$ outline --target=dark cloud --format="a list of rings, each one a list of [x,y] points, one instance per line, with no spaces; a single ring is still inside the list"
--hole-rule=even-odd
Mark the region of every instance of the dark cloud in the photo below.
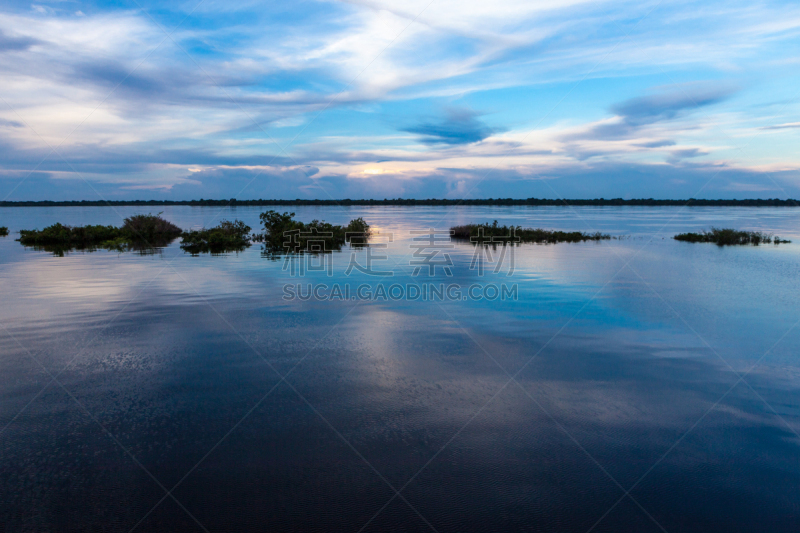
[[[0,119],[0,127],[6,127],[21,128],[25,126],[22,122],[10,120]]]
[[[759,197],[797,198],[800,194],[800,188],[792,184],[796,175],[795,171],[783,171],[770,176],[783,185],[784,192],[764,173],[745,169],[737,169],[715,164],[704,164],[697,160],[688,159],[680,165],[604,162],[600,161],[588,165],[542,172],[542,177],[551,178],[546,183],[533,180],[526,182],[516,182],[513,188],[517,196],[530,197],[553,197],[555,191],[563,198],[597,198],[601,197],[644,198],[754,198],[753,192],[732,189],[732,184],[745,183],[768,187],[772,192],[768,195],[755,195]],[[501,193],[494,193],[497,183],[487,184],[482,192],[487,196],[497,196]]]
[[[473,157],[477,155],[488,158],[492,157],[503,158],[514,156],[543,155],[553,155],[553,150],[532,149],[520,143],[504,141],[488,140],[481,144],[482,151],[478,152],[470,145],[447,145],[436,147],[439,149],[426,152],[410,152],[387,159],[380,151],[358,150],[353,150],[345,143],[330,143],[322,142],[296,146],[293,150],[295,160],[313,162],[314,164],[329,163],[355,164],[372,163],[437,161],[443,158]]]
[[[636,133],[637,127],[623,121],[618,123],[601,124],[594,127],[583,133],[569,136],[568,140],[592,139],[605,140],[622,139],[632,137]]]
[[[695,109],[715,104],[727,99],[733,91],[729,88],[708,89],[689,86],[675,88],[670,92],[631,99],[612,106],[611,111],[623,118],[625,123],[632,126],[640,126],[676,118],[683,114]]]
[[[160,147],[154,144],[136,143],[121,147],[111,147],[100,144],[86,144],[59,148],[58,153],[51,153],[48,147],[32,149],[20,149],[6,139],[0,138],[0,169],[31,168],[36,167],[42,171],[63,172],[99,173],[111,175],[116,175],[147,170],[153,165],[210,166],[269,166],[282,167],[295,166],[299,163],[296,159],[268,154],[227,154],[203,148],[192,148],[164,146]]]
[[[673,150],[671,153],[672,156],[678,158],[691,158],[706,155],[709,153],[696,148],[690,148],[692,149],[687,149]]]
[[[533,175],[517,169],[496,169],[488,178],[485,169],[439,168],[424,176],[401,179],[383,175],[354,179],[339,175],[319,175],[314,167],[273,169],[223,168],[208,169],[198,172],[181,172],[178,182],[170,189],[131,190],[124,186],[142,184],[120,175],[120,181],[92,181],[91,187],[73,173],[56,177],[50,173],[37,171],[28,177],[29,170],[0,171],[0,199],[14,189],[8,200],[94,199],[100,196],[110,199],[169,199],[230,198],[236,195],[243,199],[271,198],[282,199],[309,198],[461,198],[465,197],[480,198],[593,198],[597,197],[650,198],[752,198],[754,190],[765,191],[760,197],[799,197],[800,191],[794,184],[796,174],[792,170],[770,174],[712,164],[704,164],[689,159],[678,165],[599,162],[561,169],[552,169]],[[785,190],[779,189],[772,179],[778,180]]]
[[[468,110],[451,110],[446,118],[440,122],[430,123],[423,123],[412,127],[401,129],[401,131],[422,135],[420,141],[426,144],[442,144],[455,145],[468,144],[480,142],[498,131],[491,128],[478,119],[478,114]]]
[[[586,140],[610,140],[629,139],[635,137],[640,129],[645,126],[678,118],[696,109],[722,102],[735,92],[730,87],[711,88],[695,85],[686,85],[671,88],[669,92],[625,100],[611,107],[610,111],[619,117],[618,121],[598,125],[585,132],[564,137],[565,141]],[[639,145],[645,147],[658,147],[671,145],[656,141],[653,146]],[[672,141],[662,141],[668,143]]]
[[[240,198],[328,198],[325,194],[320,192],[315,195],[307,195],[302,191],[315,183],[312,177],[318,173],[319,169],[315,167],[281,169],[215,168],[191,173],[185,176],[187,181],[172,187],[169,196],[176,198],[229,198],[238,194]]]
[[[74,70],[74,76],[78,80],[110,88],[116,88],[120,92],[133,93],[142,96],[151,96],[165,93],[168,88],[163,81],[164,76],[157,77],[149,77],[119,63],[109,61],[107,62],[92,62],[75,65]],[[170,79],[174,78],[174,74]]]
[[[636,146],[647,148],[656,148],[663,147],[672,146],[676,144],[676,142],[672,140],[659,140],[655,141],[636,144]]]
[[[244,106],[250,108],[252,114],[258,116],[257,125],[250,119],[243,121],[241,125],[230,129],[229,133],[258,131],[269,123],[306,110],[305,106],[313,105],[326,106],[358,102],[354,99],[332,103],[326,95],[301,91],[288,95],[284,93],[244,93],[227,89],[255,86],[258,82],[257,77],[215,72],[211,75],[193,65],[164,67],[143,64],[139,65],[110,60],[89,60],[61,65],[51,71],[39,72],[40,77],[74,85],[105,89],[101,93],[115,101],[119,110],[138,117],[148,109],[162,104],[182,106],[190,105],[208,108],[224,108],[240,110]],[[263,117],[258,107],[280,110]]]
[[[354,198],[454,198],[471,197],[554,198],[556,194],[569,198],[622,197],[688,198],[696,195],[712,175],[716,175],[713,184],[703,189],[704,197],[746,198],[753,196],[749,191],[731,192],[731,183],[748,183],[768,187],[771,182],[760,173],[686,161],[680,166],[601,162],[568,169],[554,169],[536,176],[517,169],[497,169],[487,178],[485,169],[439,168],[424,176],[401,179],[383,175],[354,179],[339,175],[317,175],[310,177],[296,169],[263,173],[242,194],[241,198]],[[254,175],[254,171],[243,169],[216,169],[188,176],[203,183],[188,183],[174,187],[170,194],[176,198],[231,197]],[[785,172],[775,178],[785,180],[792,177],[792,172]],[[799,194],[797,188],[785,187],[793,198]],[[776,194],[780,193],[773,184]]]
[[[598,149],[590,149],[585,147],[578,143],[572,143],[564,145],[564,153],[573,158],[579,161],[585,161],[594,157],[603,156],[606,152]]]
[[[22,51],[27,50],[31,47],[42,42],[36,39],[28,37],[14,37],[6,34],[0,30],[0,52],[11,51]]]
[[[761,130],[772,130],[795,129],[800,129],[800,121],[795,123],[789,123],[770,126],[758,128]]]
[[[684,149],[674,150],[670,152],[669,162],[676,163],[684,159],[693,158],[703,156],[709,153],[696,148],[691,148],[689,149]]]

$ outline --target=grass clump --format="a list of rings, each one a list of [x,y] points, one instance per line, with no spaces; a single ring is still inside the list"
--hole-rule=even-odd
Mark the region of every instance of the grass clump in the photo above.
[[[8,227],[2,226],[0,226],[0,237],[4,237],[8,235],[9,233]]]
[[[607,240],[612,239],[610,235],[601,233],[568,232],[529,228],[524,228],[520,226],[500,226],[496,219],[493,223],[471,224],[451,227],[453,239],[469,240],[475,243],[536,243],[551,244],[563,242],[577,242]]]
[[[306,223],[294,220],[295,213],[285,212],[281,214],[276,211],[270,210],[261,214],[260,218],[265,230],[265,234],[257,236],[256,240],[263,241],[268,251],[275,253],[323,253],[341,249],[345,243],[360,244],[365,245],[370,235],[370,226],[360,217],[351,221],[345,226],[333,225],[323,221],[316,220]]]
[[[694,243],[714,243],[720,246],[731,245],[755,245],[775,243],[773,244],[789,243],[790,241],[784,240],[767,233],[755,231],[743,231],[727,228],[723,229],[711,227],[710,231],[703,231],[699,233],[684,233],[673,236],[675,240]]]
[[[218,254],[231,251],[242,251],[251,245],[249,236],[251,228],[239,220],[231,222],[224,220],[215,228],[184,232],[182,236],[181,248],[193,255],[204,253]]]
[[[53,252],[59,256],[70,250],[78,250],[93,251],[99,249],[107,249],[121,251],[137,250],[146,254],[148,250],[167,245],[183,232],[180,228],[157,215],[135,215],[125,219],[122,227],[97,225],[77,226],[69,226],[57,223],[40,230],[21,230],[19,241],[24,245]]]

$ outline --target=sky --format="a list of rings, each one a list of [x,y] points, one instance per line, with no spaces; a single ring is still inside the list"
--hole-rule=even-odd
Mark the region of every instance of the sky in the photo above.
[[[239,2],[217,0],[101,2],[64,1],[31,3],[6,0],[0,8],[0,200],[392,198],[800,198],[800,4],[788,1],[735,1],[462,0]]]

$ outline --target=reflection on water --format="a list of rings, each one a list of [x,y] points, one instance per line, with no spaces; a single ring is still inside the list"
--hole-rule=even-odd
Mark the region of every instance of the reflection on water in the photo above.
[[[0,223],[10,226],[11,236],[0,240],[0,279],[4,304],[0,309],[0,521],[8,531],[158,531],[376,530],[426,530],[661,531],[796,531],[800,514],[799,368],[800,223],[792,209],[636,208],[295,208],[299,220],[323,219],[339,225],[362,215],[384,239],[375,268],[393,275],[372,276],[348,265],[366,263],[367,249],[346,247],[328,256],[330,264],[296,278],[282,260],[268,261],[258,245],[236,254],[190,256],[173,243],[150,257],[104,251],[57,256],[28,249],[13,241],[17,231],[53,224],[114,224],[143,208],[10,208],[0,210]],[[460,242],[448,249],[452,277],[439,268],[413,275],[414,239],[410,231],[497,220],[505,224],[626,236],[611,241],[514,247],[512,272],[474,269],[475,247]],[[332,284],[516,283],[517,300],[283,300],[284,283]],[[673,242],[673,233],[706,229],[713,225],[776,233],[795,242],[788,245],[734,248]],[[185,229],[213,226],[219,218],[239,219],[256,228],[260,209],[166,208],[163,216]]]
[[[25,247],[35,251],[41,251],[50,253],[55,256],[62,257],[72,252],[76,252],[91,253],[103,250],[120,253],[134,253],[140,255],[149,255],[160,254],[162,249],[170,245],[176,239],[171,239],[147,243],[139,242],[135,243],[129,242],[111,242],[99,244],[85,244],[74,246],[69,246],[53,244],[25,246]]]

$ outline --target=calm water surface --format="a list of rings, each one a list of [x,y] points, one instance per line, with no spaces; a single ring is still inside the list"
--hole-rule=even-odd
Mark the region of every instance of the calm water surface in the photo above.
[[[10,226],[11,235],[0,240],[0,531],[424,531],[799,531],[800,520],[800,211],[788,208],[293,208],[300,220],[317,218],[341,224],[361,215],[390,241],[373,268],[394,273],[380,278],[347,269],[352,253],[363,266],[367,251],[346,249],[330,255],[330,274],[314,270],[299,278],[256,246],[238,254],[192,257],[175,243],[152,256],[103,251],[56,256],[15,243],[18,231],[52,224],[121,224],[121,218],[148,208],[0,208],[0,225]],[[610,233],[619,239],[598,243],[519,246],[499,273],[471,270],[475,250],[467,243],[445,250],[453,261],[450,277],[440,267],[413,277],[412,231],[494,219],[506,224]],[[297,284],[383,285],[416,283],[516,285],[516,300],[285,300],[283,286]],[[672,241],[672,234],[713,226],[766,230],[795,241],[788,245],[729,248]],[[255,228],[261,208],[166,208],[162,215],[187,230],[238,217]]]

